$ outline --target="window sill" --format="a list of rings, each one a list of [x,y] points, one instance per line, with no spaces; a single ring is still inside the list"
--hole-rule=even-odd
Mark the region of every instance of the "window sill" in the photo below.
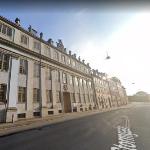
[[[25,104],[27,102],[19,102],[16,104]]]

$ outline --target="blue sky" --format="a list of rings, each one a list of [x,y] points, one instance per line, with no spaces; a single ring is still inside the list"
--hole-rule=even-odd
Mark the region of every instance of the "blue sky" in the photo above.
[[[26,29],[31,25],[35,29],[39,32],[37,33],[43,32],[45,41],[46,40],[51,37],[55,42],[59,39],[62,39],[65,46],[68,50],[71,50],[87,62],[89,62],[92,68],[105,72],[113,76],[119,77],[127,89],[128,94],[132,94],[140,90],[144,90],[150,93],[150,82],[149,78],[150,74],[150,71],[144,70],[144,66],[146,66],[149,61],[145,61],[145,59],[149,59],[148,57],[150,48],[148,39],[150,34],[150,28],[149,30],[150,20],[150,14],[148,11],[140,10],[132,11],[134,10],[108,9],[95,9],[95,10],[84,7],[79,8],[69,7],[70,8],[54,9],[30,9],[6,9],[8,10],[1,9],[1,15],[13,21],[14,21],[16,17],[20,18],[22,26]],[[106,52],[107,50],[112,59],[108,61],[105,60]],[[135,81],[135,85],[130,84]]]

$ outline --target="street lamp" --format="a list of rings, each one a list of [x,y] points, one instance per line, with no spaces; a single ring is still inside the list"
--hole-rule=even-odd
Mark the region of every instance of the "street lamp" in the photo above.
[[[105,59],[107,60],[112,58],[108,55],[108,52],[106,52],[107,55]]]

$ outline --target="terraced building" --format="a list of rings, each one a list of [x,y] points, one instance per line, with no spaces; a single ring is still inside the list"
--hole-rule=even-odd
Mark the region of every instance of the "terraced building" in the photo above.
[[[1,16],[0,17],[0,122],[5,122],[15,121],[21,118],[46,117],[45,116],[61,113],[66,113],[84,111],[96,109],[101,109],[96,97],[94,80],[93,79],[94,77],[89,63],[85,64],[85,61],[80,59],[80,57],[76,58],[76,54],[72,54],[71,51],[68,52],[60,39],[55,45],[51,38],[47,40],[48,41],[43,40],[43,32],[38,37],[37,31],[30,26],[29,25],[28,31],[21,27],[20,22],[18,18],[13,22]],[[109,92],[110,101],[111,103],[111,96]]]

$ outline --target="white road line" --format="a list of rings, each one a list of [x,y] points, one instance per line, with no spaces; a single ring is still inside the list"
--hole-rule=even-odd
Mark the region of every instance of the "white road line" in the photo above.
[[[138,136],[137,134],[132,133],[132,131],[130,129],[130,121],[128,117],[129,116],[122,116],[121,119],[123,119],[124,124],[123,125],[119,125],[117,126],[118,138],[118,144],[113,144],[113,147],[112,145],[111,150],[137,150],[136,144],[135,142],[135,138],[139,137]]]

